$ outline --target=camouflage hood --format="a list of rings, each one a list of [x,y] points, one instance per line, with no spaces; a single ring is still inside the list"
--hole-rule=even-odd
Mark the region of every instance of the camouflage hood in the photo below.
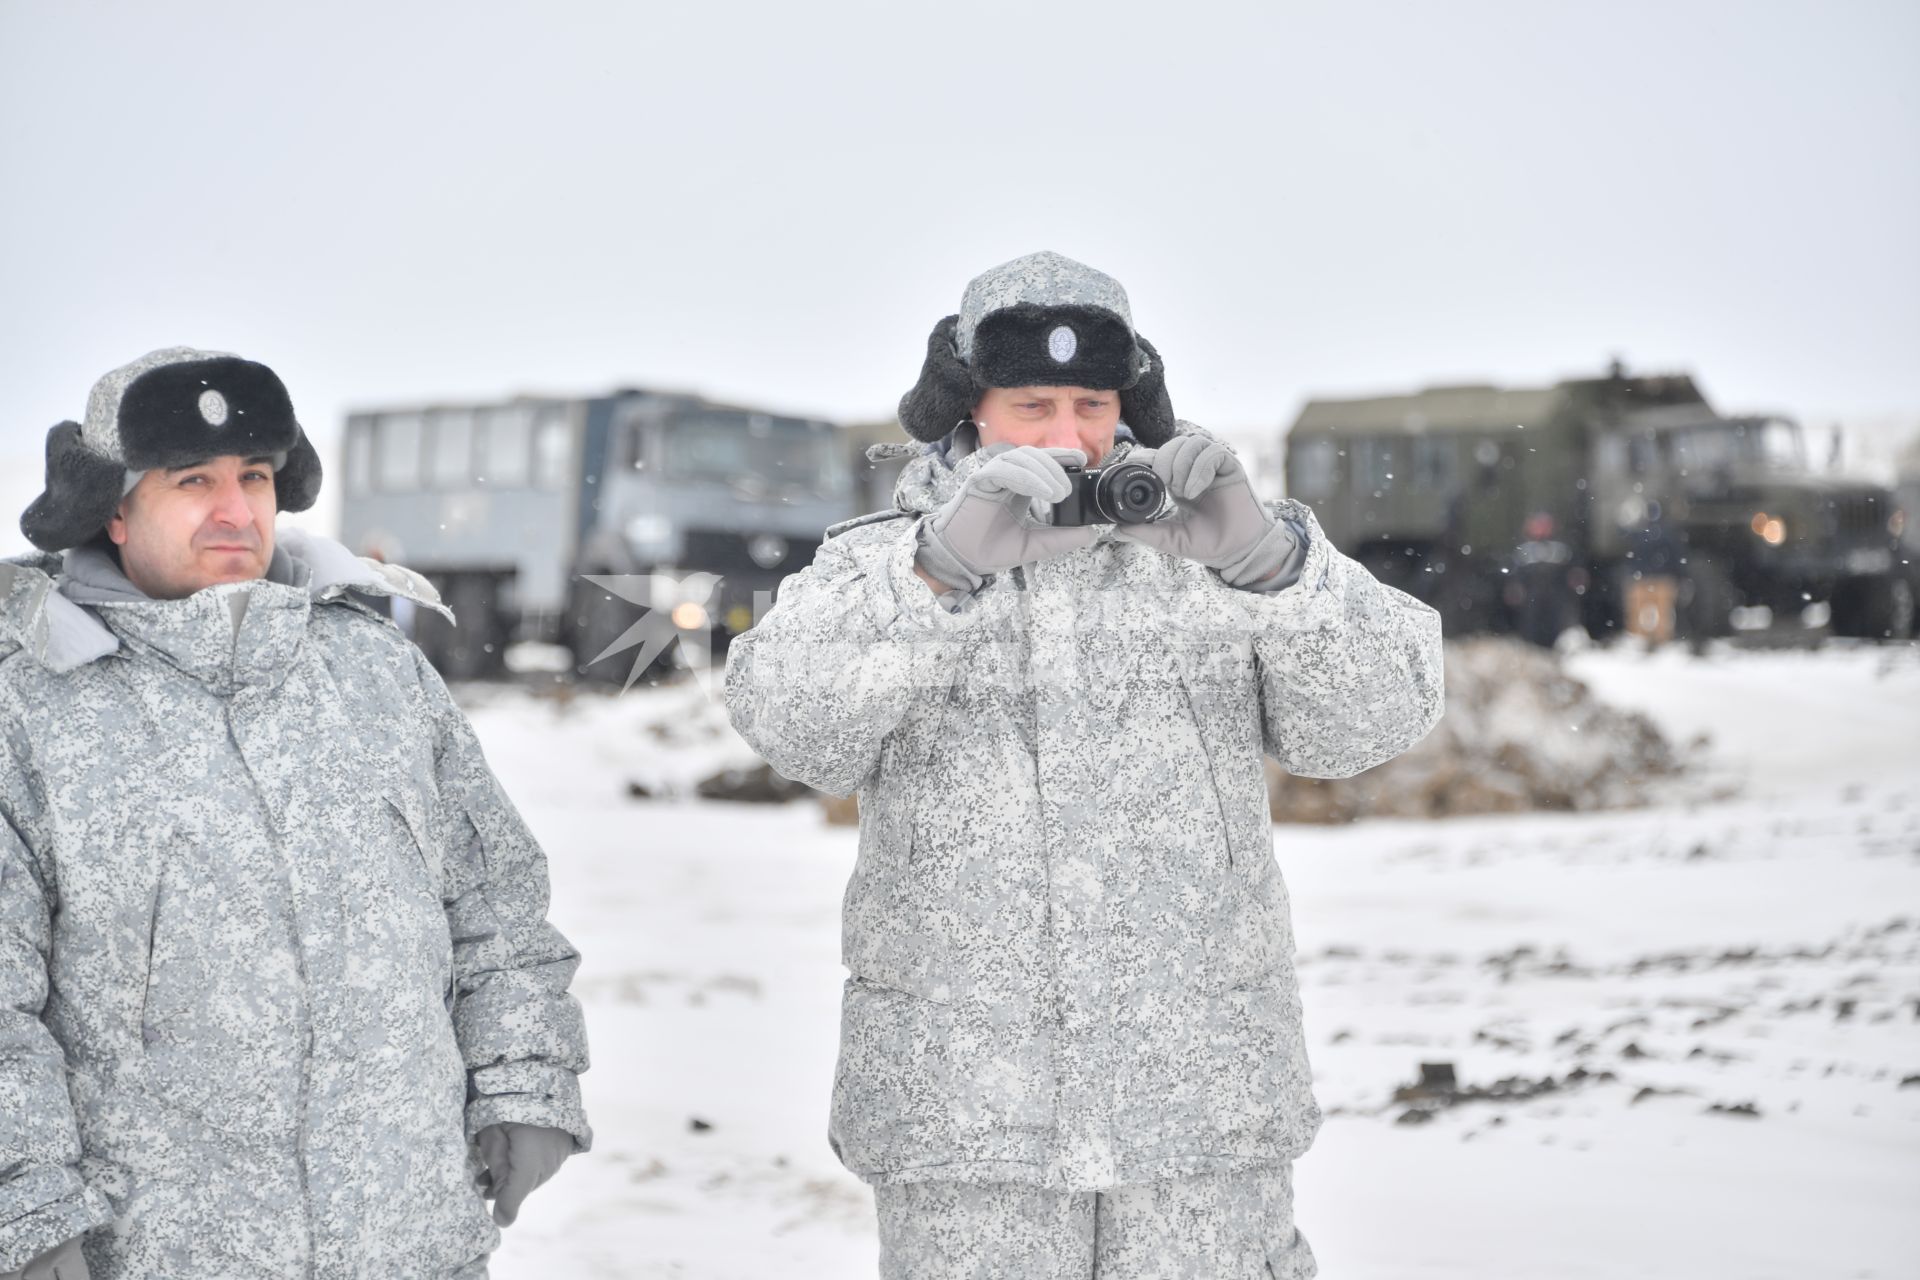
[[[365,594],[401,594],[433,608],[435,596],[415,575],[358,561],[335,543],[287,531],[269,577],[163,601],[144,598],[102,553],[0,565],[0,1045],[0,1273],[81,1232],[94,1280],[163,1276],[478,1277],[499,1237],[472,1182],[480,1164],[468,1141],[482,1126],[508,1120],[550,1126],[590,1141],[575,1076],[587,1063],[579,1007],[566,992],[578,956],[547,922],[545,857],[488,770],[470,727],[416,647],[366,605]]]
[[[979,463],[930,453],[909,461],[896,489],[896,509],[841,526],[728,656],[727,703],[736,728],[778,771],[832,793],[859,792],[860,850],[844,902],[843,956],[849,970],[829,1132],[847,1167],[873,1182],[953,1179],[1087,1189],[1288,1161],[1309,1147],[1320,1122],[1303,1035],[1289,901],[1273,852],[1262,754],[1308,777],[1346,777],[1397,754],[1427,733],[1442,709],[1440,630],[1433,610],[1382,584],[1327,543],[1308,507],[1283,500],[1272,511],[1303,529],[1308,549],[1297,583],[1269,594],[1234,590],[1208,569],[1117,538],[999,575],[950,613],[914,571],[917,526]]]

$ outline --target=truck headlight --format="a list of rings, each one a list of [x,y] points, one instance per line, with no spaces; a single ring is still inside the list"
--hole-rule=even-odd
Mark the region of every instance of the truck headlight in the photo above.
[[[1786,540],[1786,526],[1784,520],[1778,517],[1770,516],[1764,512],[1757,512],[1749,523],[1753,533],[1771,546],[1779,546]]]
[[[674,559],[678,553],[676,533],[673,521],[666,516],[654,513],[636,515],[627,522],[624,531],[627,542],[635,555],[647,560]]]

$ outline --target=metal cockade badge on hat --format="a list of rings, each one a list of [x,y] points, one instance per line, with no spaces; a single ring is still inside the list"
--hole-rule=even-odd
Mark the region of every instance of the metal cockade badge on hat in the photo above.
[[[1049,334],[1047,340],[1048,353],[1055,362],[1064,364],[1072,359],[1078,349],[1078,339],[1073,329],[1064,324],[1053,329]]]
[[[209,388],[198,397],[198,409],[203,419],[209,426],[220,427],[226,423],[229,413],[228,403],[224,395],[216,389]]]

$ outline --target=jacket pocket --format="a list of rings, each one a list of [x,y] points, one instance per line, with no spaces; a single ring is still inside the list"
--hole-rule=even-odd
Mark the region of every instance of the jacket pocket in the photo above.
[[[138,1019],[139,1047],[143,1053],[159,1039],[159,1026],[169,1014],[162,998],[160,972],[163,965],[171,969],[176,962],[171,953],[171,924],[164,919],[170,914],[170,895],[174,873],[174,826],[170,823],[160,823],[135,833],[133,839],[143,845],[153,868],[153,880],[145,912],[146,922],[142,944],[144,959],[141,970]]]
[[[409,850],[419,874],[416,887],[436,901],[444,902],[442,861],[437,844],[431,837],[425,809],[416,796],[404,793],[389,792],[384,795],[385,804],[392,816],[398,818],[401,828],[401,844]]]
[[[847,980],[844,994],[840,1053],[835,1075],[830,1130],[833,1148],[856,1173],[892,1172],[976,1157],[1014,1131],[1040,1131],[1052,1128],[1054,1088],[1048,1039],[1038,1024],[1009,1017],[1006,1008],[979,1001],[946,1002],[929,999],[856,973]]]
[[[1295,1228],[1290,1227],[1273,1235],[1266,1247],[1268,1262],[1268,1274],[1271,1280],[1313,1280],[1319,1273],[1316,1260],[1305,1236]]]
[[[938,1003],[951,1002],[957,995],[951,943],[914,864],[914,831],[905,806],[897,800],[891,803],[875,789],[862,796],[871,803],[862,820],[859,854],[843,898],[843,961],[849,972],[888,988]]]
[[[844,987],[840,1047],[831,1101],[830,1140],[842,1160],[856,1173],[898,1169],[926,1160],[938,1144],[935,1134],[945,1113],[948,1007],[857,973],[848,978]]]
[[[1226,870],[1214,899],[1213,923],[1207,937],[1209,960],[1208,990],[1219,994],[1258,985],[1283,968],[1290,971],[1295,952],[1288,895],[1281,874],[1268,858],[1261,874],[1236,867]]]
[[[1211,1125],[1217,1133],[1261,1133],[1270,1135],[1290,1157],[1309,1143],[1321,1120],[1312,1092],[1312,1072],[1305,1048],[1303,1020],[1297,979],[1290,963],[1259,980],[1226,992],[1214,1000],[1208,1038],[1215,1052],[1207,1092]]]
[[[1183,680],[1187,705],[1200,734],[1209,788],[1215,799],[1225,857],[1208,943],[1211,962],[1210,991],[1223,992],[1245,987],[1291,961],[1294,949],[1288,894],[1273,855],[1272,825],[1256,708],[1246,709],[1244,700],[1256,696],[1251,689],[1195,689]]]
[[[384,818],[386,869],[391,891],[388,913],[400,938],[402,954],[415,954],[434,973],[442,1005],[450,1009],[454,1000],[454,967],[452,934],[448,920],[443,859],[438,842],[433,839],[425,807],[417,796],[404,792],[386,792],[380,807]]]

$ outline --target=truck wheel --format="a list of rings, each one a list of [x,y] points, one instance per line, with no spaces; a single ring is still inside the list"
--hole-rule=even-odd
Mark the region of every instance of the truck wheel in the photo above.
[[[1441,617],[1443,634],[1448,636],[1492,633],[1501,629],[1501,611],[1498,586],[1472,571],[1469,565],[1456,560],[1447,574],[1439,578],[1428,602],[1436,608]]]
[[[1581,601],[1581,621],[1591,639],[1599,643],[1624,634],[1626,618],[1619,583],[1620,568],[1609,563],[1593,565],[1589,573],[1589,585]]]
[[[1869,639],[1902,641],[1912,637],[1915,623],[1915,595],[1912,583],[1900,576],[1888,575],[1883,577],[1847,579],[1837,585],[1831,603],[1833,632],[1837,635]]]
[[[1917,601],[1914,581],[1903,577],[1893,577],[1888,579],[1887,593],[1890,601],[1888,620],[1888,629],[1883,638],[1898,641],[1912,640],[1916,632],[1916,613],[1920,611],[1920,601]]]
[[[504,672],[504,650],[505,628],[500,617],[498,580],[489,574],[469,573],[454,575],[448,583],[446,602],[458,621],[447,634],[441,673],[447,680],[471,680],[496,676]]]
[[[1701,652],[1708,640],[1732,634],[1731,614],[1735,603],[1731,583],[1723,569],[1710,560],[1696,559],[1688,567],[1687,585],[1690,594],[1683,612],[1687,637],[1695,652]]]

